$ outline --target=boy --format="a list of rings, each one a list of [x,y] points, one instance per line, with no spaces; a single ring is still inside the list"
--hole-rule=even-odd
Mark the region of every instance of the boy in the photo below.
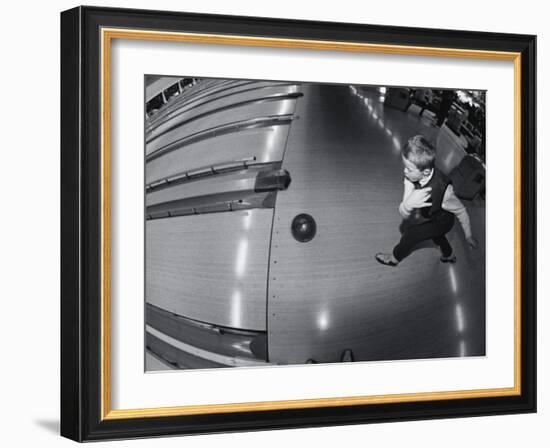
[[[408,256],[419,242],[432,239],[441,251],[440,262],[449,263],[456,263],[456,257],[445,235],[451,230],[456,216],[462,227],[467,242],[471,248],[477,248],[477,241],[472,236],[469,216],[464,206],[455,195],[452,186],[446,176],[435,167],[435,149],[425,137],[418,135],[408,140],[402,151],[402,156],[404,167],[404,191],[403,200],[399,206],[399,212],[404,219],[402,236],[400,241],[394,248],[392,253],[378,253],[375,257],[378,262],[390,266],[397,266],[401,260]]]

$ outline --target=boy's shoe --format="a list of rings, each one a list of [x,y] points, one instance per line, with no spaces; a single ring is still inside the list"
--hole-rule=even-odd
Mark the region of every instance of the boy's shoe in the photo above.
[[[381,264],[394,267],[398,265],[398,262],[393,261],[394,259],[392,254],[382,253],[378,253],[375,255],[375,259]]]
[[[443,263],[456,263],[457,259],[455,255],[454,254],[449,257],[442,256],[440,257],[440,261]]]

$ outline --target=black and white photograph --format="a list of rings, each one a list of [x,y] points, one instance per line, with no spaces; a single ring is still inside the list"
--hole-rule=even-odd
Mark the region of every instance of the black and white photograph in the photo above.
[[[144,79],[145,161],[144,210],[145,242],[145,371],[199,369],[410,360],[486,356],[486,165],[485,160],[487,91],[430,87],[333,84],[281,80],[219,79],[188,76],[145,75]]]

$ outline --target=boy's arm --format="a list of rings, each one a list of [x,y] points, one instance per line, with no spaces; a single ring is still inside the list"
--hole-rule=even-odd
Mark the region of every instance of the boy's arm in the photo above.
[[[404,178],[404,190],[403,199],[399,206],[399,212],[404,219],[405,219],[409,217],[412,210],[406,207],[405,202],[405,201],[414,189],[414,187],[413,183],[406,178]]]
[[[443,209],[452,213],[456,216],[461,225],[466,239],[468,240],[472,238],[471,228],[469,215],[465,207],[462,203],[456,196],[453,188],[451,184],[449,184],[445,192],[442,204]]]

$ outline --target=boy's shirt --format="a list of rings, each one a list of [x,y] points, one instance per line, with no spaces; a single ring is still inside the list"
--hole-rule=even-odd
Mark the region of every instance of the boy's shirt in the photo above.
[[[465,207],[460,200],[456,196],[452,184],[449,184],[445,191],[441,206],[445,210],[455,215],[460,223],[466,239],[471,238],[472,236],[469,215]],[[413,182],[412,182],[404,176],[404,190],[403,199],[399,207],[399,212],[404,219],[407,219],[410,215],[412,211],[405,207],[404,203],[405,201],[415,188]],[[433,175],[433,169],[429,176],[419,181],[422,188],[429,182]]]

